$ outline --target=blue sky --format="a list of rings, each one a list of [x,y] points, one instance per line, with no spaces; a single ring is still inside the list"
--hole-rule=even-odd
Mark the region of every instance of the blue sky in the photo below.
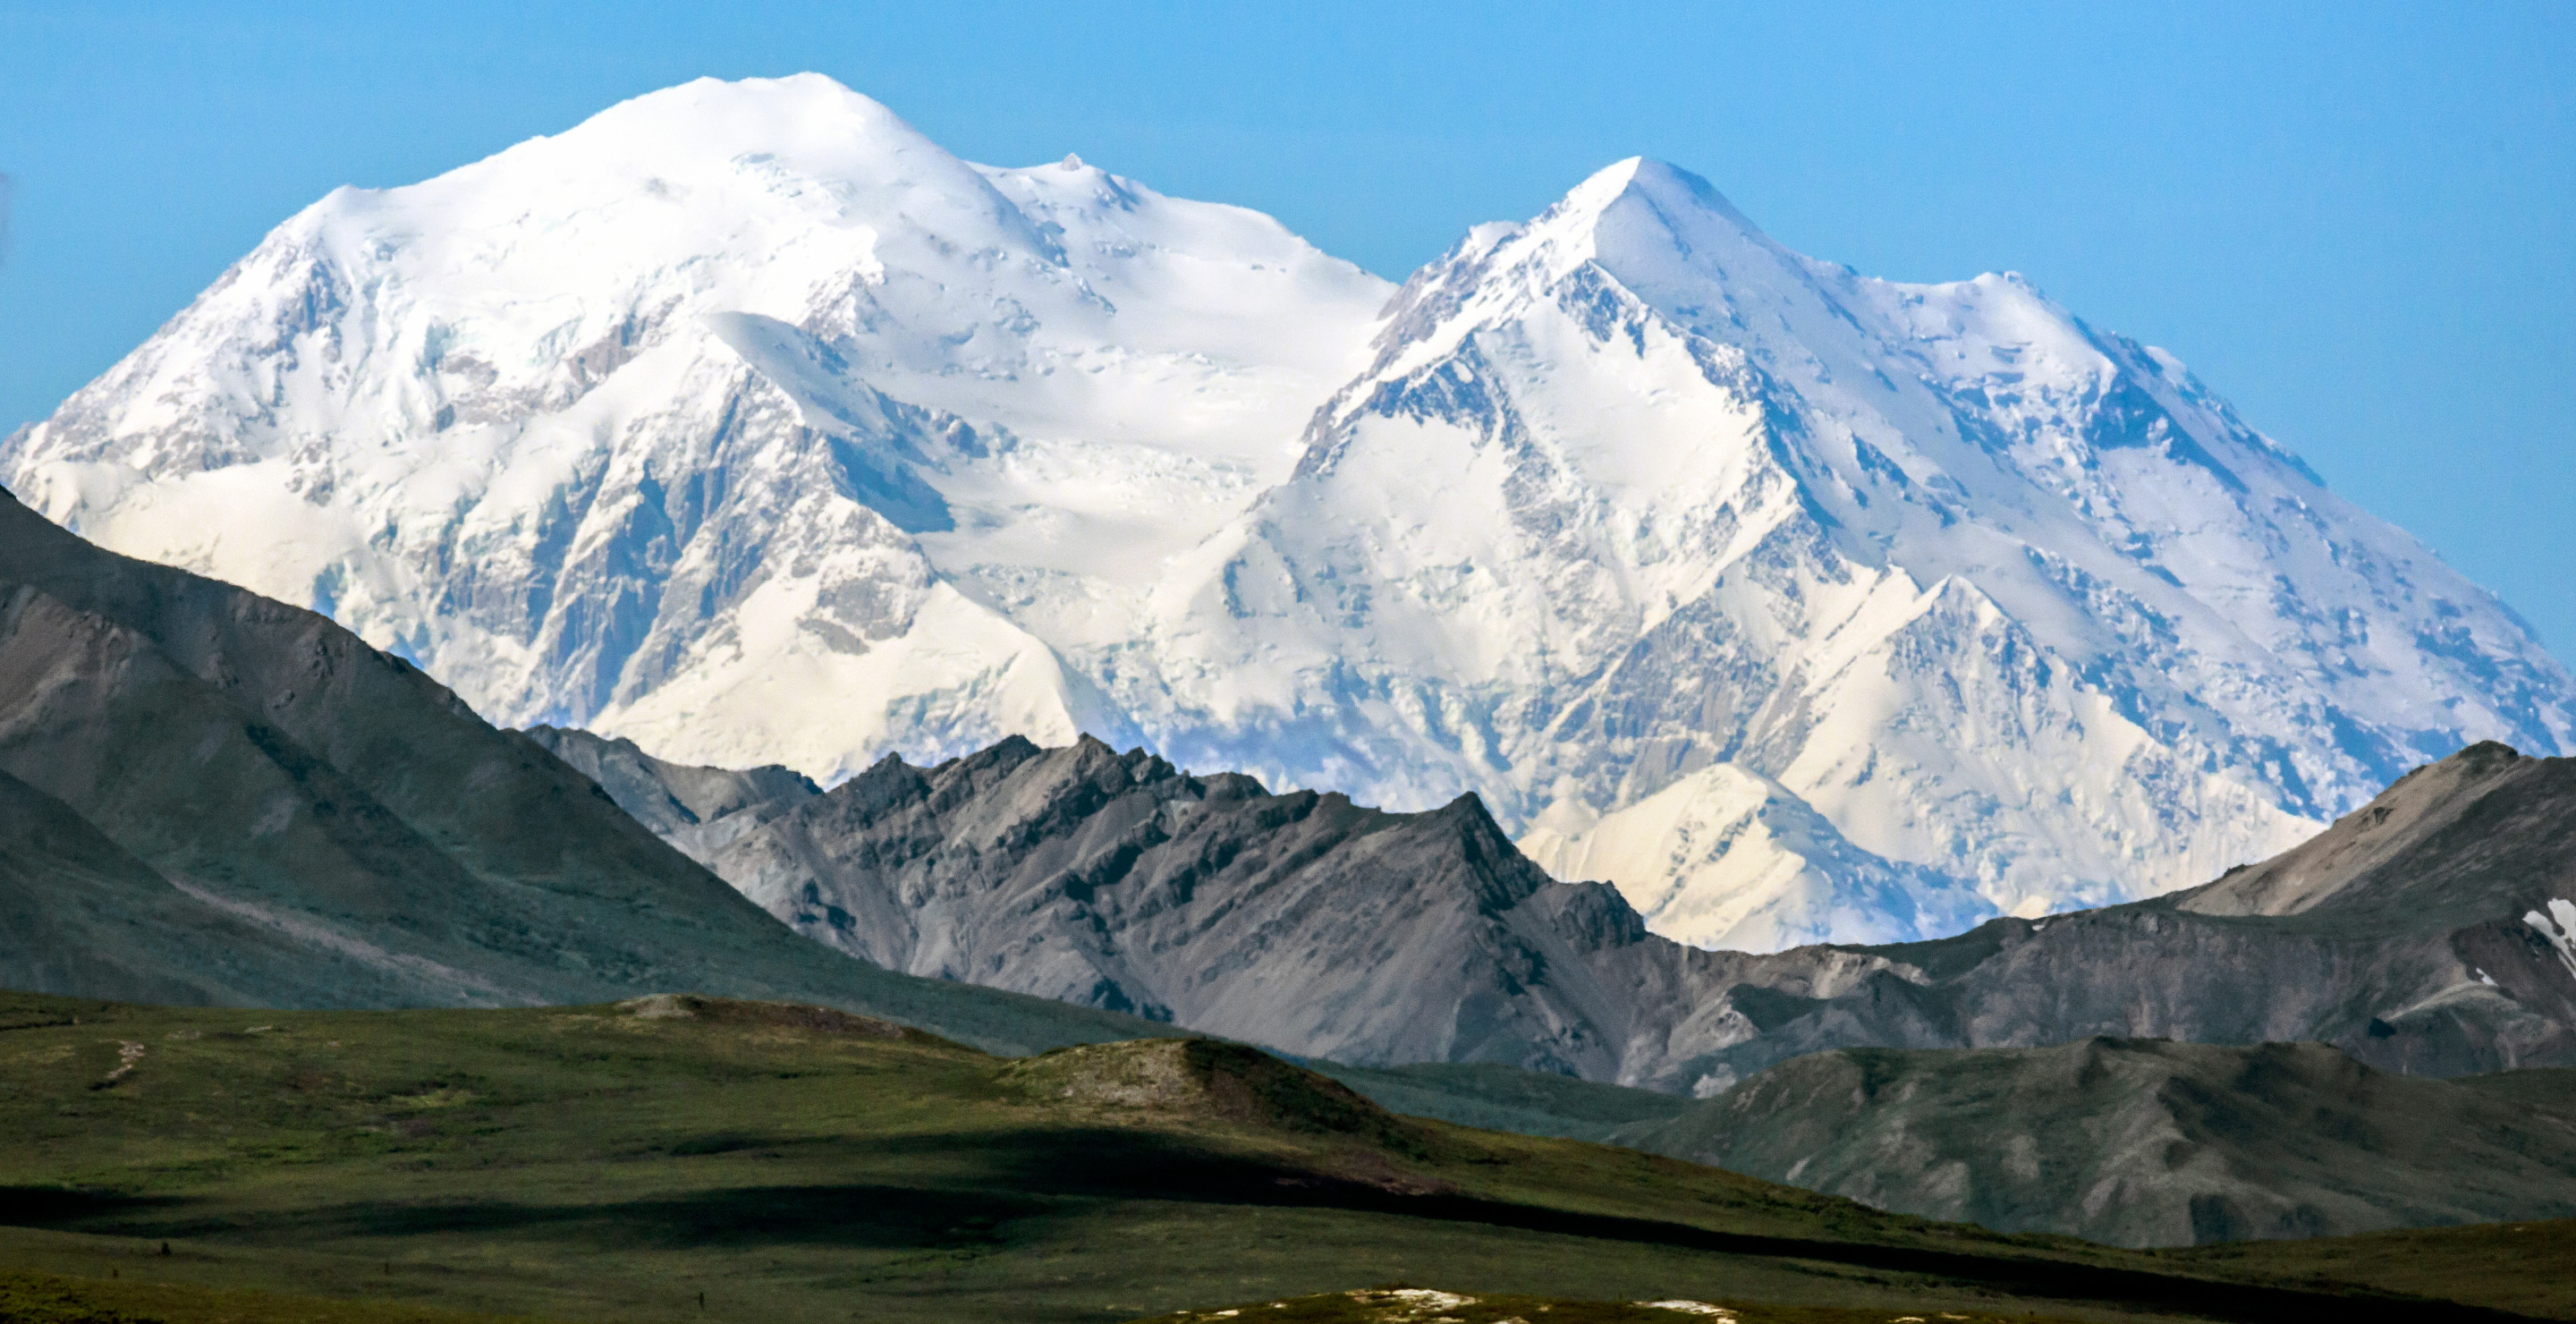
[[[618,99],[689,78],[820,70],[880,99],[962,156],[1010,165],[1078,154],[1167,191],[1271,211],[1324,248],[1397,278],[1481,220],[1526,217],[1607,161],[1642,152],[1701,172],[1785,243],[1873,274],[1922,281],[2017,269],[2087,320],[2170,348],[2354,500],[2414,532],[2533,621],[2562,659],[2576,655],[2576,414],[2564,400],[2576,355],[2576,4],[1716,4],[878,5],[445,3],[435,6],[0,3],[0,169],[13,183],[0,277],[0,430],[39,416],[142,339],[281,219],[338,184],[400,185],[574,122]]]

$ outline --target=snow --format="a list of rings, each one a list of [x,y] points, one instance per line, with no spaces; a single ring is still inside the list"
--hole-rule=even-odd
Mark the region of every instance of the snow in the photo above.
[[[2547,914],[2537,910],[2526,913],[2525,923],[2541,934],[2552,946],[2572,976],[2576,976],[2576,903],[2563,899],[2553,899],[2548,903]]]
[[[1960,932],[1994,915],[1994,908],[1935,871],[1885,860],[1853,846],[1828,820],[1778,782],[1731,764],[1716,764],[1684,777],[1643,799],[1580,827],[1555,825],[1545,814],[1520,843],[1533,860],[1560,878],[1609,880],[1658,934],[1705,948],[1766,952],[1823,941],[1864,942],[1908,941],[1922,934]],[[1569,801],[1551,808],[1558,821],[1581,812]]]
[[[891,752],[931,760],[1016,732],[1054,743],[1085,730],[1182,761],[1419,809],[1473,790],[1560,876],[1610,876],[1662,932],[1736,947],[1911,936],[2190,885],[2297,841],[2409,768],[2486,737],[2544,754],[2568,747],[2570,681],[2506,610],[2405,535],[2348,506],[2163,353],[2093,330],[2009,274],[1935,286],[1880,282],[1786,251],[1695,176],[1645,159],[1605,168],[1532,222],[1483,224],[1398,291],[1250,210],[1171,198],[1075,158],[1019,170],[961,162],[865,96],[810,75],[672,87],[410,188],[337,191],[289,220],[151,340],[0,454],[10,488],[96,541],[312,605],[428,668],[496,721],[588,725],[688,763],[785,763],[829,782]]]

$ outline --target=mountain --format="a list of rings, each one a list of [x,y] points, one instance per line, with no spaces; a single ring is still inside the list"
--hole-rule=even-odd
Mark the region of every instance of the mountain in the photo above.
[[[583,730],[538,726],[524,734],[600,786],[637,821],[701,864],[747,831],[822,793],[810,780],[777,764],[741,771],[673,764],[647,755],[630,740],[604,738]]]
[[[1505,822],[1537,824],[1579,858],[1591,817],[1635,807],[1705,768],[1734,764],[1801,798],[1862,852],[1947,873],[1992,908],[2024,915],[2163,892],[2293,844],[2409,767],[2491,734],[2554,752],[2568,738],[2568,678],[2506,611],[2402,535],[2344,504],[2164,354],[2091,329],[2010,276],[1928,287],[1875,281],[1788,252],[1692,175],[1650,161],[1605,169],[1529,225],[1486,227],[1412,278],[1390,306],[1373,363],[1317,416],[1298,473],[1231,526],[1154,656],[1162,670],[1214,675],[1258,696],[1212,705],[1203,737],[1158,734],[1168,758],[1269,774],[1295,748],[1361,796],[1417,802],[1476,788]],[[1834,906],[1770,920],[1781,941],[1834,934]],[[1690,868],[1689,848],[1617,842],[1610,852]],[[1653,898],[1661,882],[1617,879]]]
[[[288,221],[128,359],[0,447],[0,475],[48,515],[111,546],[308,604],[421,665],[505,723],[589,727],[690,765],[785,765],[830,785],[893,753],[927,765],[1015,734],[1057,745],[1087,730],[1173,761],[1416,812],[1474,793],[1503,828],[1564,867],[1601,867],[1666,933],[1746,946],[1933,937],[1981,917],[2121,902],[2196,883],[2299,842],[2407,769],[2483,738],[2556,754],[2576,731],[2570,679],[2501,603],[2332,492],[2165,353],[2092,328],[2011,275],[1929,286],[1879,281],[1789,252],[1693,175],[1647,160],[1609,166],[1529,223],[1483,225],[1396,290],[1250,211],[1171,198],[1078,161],[1006,170],[960,162],[874,102],[812,75],[670,88],[413,187],[337,191]]]
[[[2517,918],[2576,970],[2568,932],[2576,911],[2576,819],[2576,760],[2529,758],[2491,741],[2407,774],[2369,804],[2287,853],[2170,898],[2177,911],[2214,916],[2301,917],[2353,931],[2380,931]]]
[[[1649,936],[1611,888],[1559,885],[1525,859],[1472,796],[1425,814],[1390,815],[1327,792],[1272,793],[1239,773],[1196,778],[1139,749],[1122,755],[1089,738],[1052,751],[1015,739],[926,770],[891,758],[727,846],[712,866],[751,899],[803,934],[886,969],[1057,998],[1359,1066],[1483,1061],[1629,1084],[1667,1084],[1676,1051],[1722,1044],[1724,971],[1763,959],[1694,951]],[[1802,967],[1786,978],[1806,989],[1818,978]]]
[[[0,495],[0,920],[0,976],[31,991],[269,1007],[516,1005],[673,990],[792,996],[896,1018],[971,1042],[1020,1051],[1153,1029],[1125,1017],[877,971],[798,938],[620,810],[599,787],[526,736],[494,729],[413,665],[373,649],[322,616],[177,570],[104,552]]]
[[[1062,740],[1116,716],[1008,604],[1042,591],[1063,609],[1119,613],[1164,557],[1192,545],[1295,464],[1297,427],[1358,359],[1387,285],[1245,210],[1167,198],[1074,160],[1013,172],[962,163],[872,101],[811,75],[728,85],[707,79],[620,105],[578,127],[406,189],[337,191],[288,221],[136,354],[11,446],[11,485],[101,542],[311,605],[454,684],[478,710],[513,725],[570,717],[697,762],[788,763],[827,781],[864,767],[879,749],[976,746],[1013,731]]]
[[[2576,759],[2536,759],[2490,742],[2415,771],[2308,843],[2196,889],[2137,903],[2031,921],[2003,918],[1951,939],[1862,949],[1890,962],[1887,971],[1824,1001],[1773,1000],[1760,1035],[1703,1064],[1713,1082],[1737,1080],[1801,1053],[1841,1047],[1984,1047],[2049,1045],[2100,1035],[2172,1038],[2204,1043],[2325,1042],[2380,1070],[2445,1077],[2576,1063],[2576,960],[2570,954],[2576,883]]]
[[[75,989],[91,994],[186,1004],[252,1003],[267,995],[291,1001],[367,994],[392,998],[406,991],[374,968],[308,947],[174,887],[57,799],[0,772],[0,987],[15,989]]]
[[[1613,888],[1556,882],[1518,851],[1473,795],[1428,813],[1394,814],[1314,791],[1274,793],[1244,774],[1190,775],[1140,748],[1122,754],[1090,738],[1050,751],[1018,739],[925,769],[892,758],[744,833],[711,859],[717,873],[799,933],[888,969],[1060,999],[1360,1067],[1492,1063],[1707,1098],[1794,1057],[1844,1048],[2034,1048],[2108,1036],[2219,1044],[2326,1042],[2379,1071],[2445,1077],[2576,1063],[2576,971],[2565,944],[2576,909],[2576,764],[2482,744],[2412,774],[2308,844],[2191,892],[2036,920],[2003,917],[1951,938],[1874,946],[1812,945],[1769,954],[1699,949],[1658,936]],[[2255,900],[2302,897],[2290,913],[2255,913]],[[1388,1081],[1389,1097],[1442,1085]]]
[[[1671,1118],[1619,1128],[1613,1141],[1852,1198],[1885,1209],[2013,1232],[2053,1232],[2134,1247],[2339,1235],[2384,1229],[2576,1216],[2576,1100],[2564,1070],[2447,1082],[2381,1074],[2319,1044],[2271,1044],[2249,1048],[2098,1038],[2048,1048],[1907,1052],[1849,1048],[1797,1058]],[[2481,1088],[2508,1077],[2532,1077],[2550,1099],[2541,1105],[2513,1097],[2522,1082]]]
[[[1845,941],[1893,941],[1959,932],[1992,915],[1995,908],[1936,870],[1887,860],[1855,846],[1822,815],[1778,783],[1734,764],[1715,764],[1682,777],[1643,799],[1566,833],[1544,820],[1517,843],[1532,860],[1560,879],[1613,879],[1655,933],[1700,947],[1769,952],[1829,935]]]

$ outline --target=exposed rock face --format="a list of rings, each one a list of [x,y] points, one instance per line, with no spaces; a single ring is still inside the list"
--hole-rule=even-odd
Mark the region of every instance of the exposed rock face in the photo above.
[[[1853,1198],[1884,1209],[1983,1225],[2000,1231],[2055,1231],[2127,1247],[2576,1216],[2576,1082],[2564,1071],[2445,1082],[2382,1074],[2315,1043],[2230,1047],[2098,1038],[2051,1048],[1942,1051],[1837,1050],[1792,1060],[1670,1119],[1622,1128],[1613,1141]],[[2553,1104],[2537,1107],[2519,1096],[2546,1079],[2558,1086]]]
[[[103,552],[0,496],[0,843],[0,973],[31,991],[286,1006],[478,1005],[588,1001],[671,989],[821,1002],[918,1024],[967,1040],[1018,1048],[1128,1035],[1147,1027],[1125,1018],[886,974],[800,940],[618,809],[597,786],[525,736],[493,729],[415,667],[371,648],[322,616],[180,571]]]
[[[1826,949],[1769,957],[1697,951],[1647,934],[1635,912],[1610,887],[1558,885],[1521,855],[1472,796],[1423,814],[1393,815],[1310,791],[1273,795],[1244,775],[1187,776],[1156,757],[1088,740],[1052,751],[1017,740],[925,770],[890,759],[727,847],[715,866],[748,896],[817,940],[898,971],[972,981],[1139,1014],[1194,1029],[1354,1064],[1492,1061],[1627,1083],[1671,1084],[1677,1062],[1718,1048],[1748,1029],[1724,994],[1747,979],[1829,998],[1885,960]]]
[[[1176,199],[1074,160],[1015,170],[962,162],[868,98],[814,75],[673,87],[407,188],[336,191],[283,224],[150,341],[0,450],[0,477],[85,536],[327,612],[509,723],[580,723],[688,763],[786,764],[831,783],[891,751],[927,764],[1017,734],[1055,745],[1090,730],[1177,760],[1415,811],[1473,792],[1515,837],[1600,861],[1660,932],[1737,947],[1932,937],[1974,918],[2121,902],[2196,883],[2300,841],[2413,765],[2485,737],[2557,753],[2576,738],[2576,686],[2501,603],[2333,492],[2166,353],[2093,328],[2009,274],[1931,286],[1880,281],[1786,250],[1696,176],[1650,160],[1615,163],[1527,222],[1481,225],[1397,290],[1244,209]]]
[[[1244,775],[1189,776],[1141,750],[1121,755],[1090,739],[1050,752],[1018,740],[925,770],[891,759],[742,837],[715,858],[719,873],[800,932],[889,968],[1037,993],[1348,1063],[1494,1062],[1707,1096],[1796,1055],[1843,1047],[1952,1048],[2053,1045],[2107,1034],[2220,1044],[2325,1041],[2380,1069],[2441,1077],[2576,1061],[2576,974],[2561,951],[2576,807],[2576,760],[2534,760],[2482,745],[2411,776],[2312,846],[2183,896],[2035,920],[2001,919],[1949,939],[1881,947],[1810,946],[1767,955],[1697,950],[1654,936],[1612,888],[1555,883],[1512,847],[1473,797],[1425,814],[1388,814],[1308,791],[1275,796]],[[2296,875],[2308,908],[2285,915],[2207,913],[2277,889],[2261,880]],[[2339,849],[2358,822],[2414,832],[2408,854]],[[2368,861],[2368,871],[2327,879],[2313,859]]]
[[[809,780],[790,769],[774,765],[740,771],[669,763],[646,754],[630,740],[604,738],[582,730],[539,726],[524,733],[601,786],[617,804],[653,832],[702,864],[740,835],[822,792]]]

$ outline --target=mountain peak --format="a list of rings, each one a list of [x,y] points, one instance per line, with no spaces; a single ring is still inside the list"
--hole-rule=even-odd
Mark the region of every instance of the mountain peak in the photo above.
[[[1684,254],[1703,246],[1712,233],[1741,242],[1748,239],[1768,244],[1759,227],[1705,178],[1662,161],[1642,156],[1627,158],[1593,173],[1532,224],[1534,233],[1575,231],[1587,235],[1605,259],[1616,249],[1645,244],[1664,252],[1678,246]]]
[[[733,214],[746,197],[764,194],[804,211],[870,214],[921,207],[994,213],[1006,210],[973,167],[944,150],[886,106],[821,74],[806,73],[781,78],[701,79],[632,97],[554,135],[540,136],[411,187],[370,193],[387,204],[465,219],[479,228],[508,224],[532,204],[576,220],[607,208],[707,217]],[[648,219],[639,223],[644,232],[667,228]],[[488,219],[478,214],[485,206],[502,210]]]
[[[1713,212],[1746,229],[1759,231],[1708,179],[1662,160],[1635,155],[1600,169],[1567,193],[1554,210],[1598,215],[1622,201],[1639,201],[1676,210],[1700,210]]]
[[[721,138],[738,140],[744,147],[775,151],[784,143],[845,141],[858,137],[900,140],[903,146],[929,145],[929,140],[883,104],[820,73],[804,72],[783,77],[728,80],[704,77],[637,96],[603,110],[551,140],[616,136],[657,152],[679,143]]]

